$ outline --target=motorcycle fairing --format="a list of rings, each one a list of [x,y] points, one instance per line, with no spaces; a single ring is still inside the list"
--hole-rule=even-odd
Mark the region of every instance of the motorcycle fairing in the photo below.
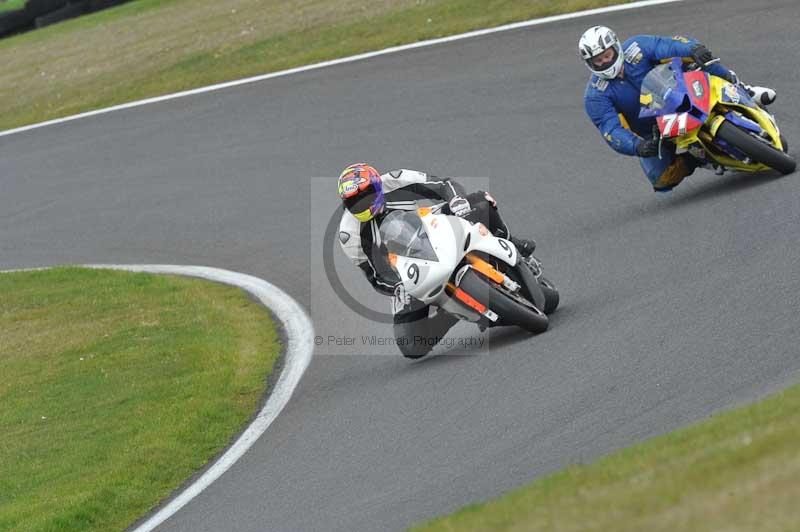
[[[685,135],[700,128],[707,118],[710,107],[710,95],[708,75],[701,71],[697,71],[675,76],[676,85],[665,93],[664,104],[659,110],[643,107],[640,111],[640,117],[644,118],[651,117],[655,118],[661,135],[665,138],[673,138]],[[670,61],[670,69],[674,72],[682,72],[682,62],[678,57]],[[641,103],[645,106],[652,102],[652,95],[646,96],[642,94]]]
[[[740,127],[754,132],[760,135],[763,131],[759,124],[737,113],[730,111],[732,112],[725,113],[725,118]]]
[[[723,121],[727,120],[762,137],[766,134],[777,149],[783,149],[779,130],[772,116],[754,102],[744,90],[726,80],[701,71],[683,72],[681,59],[675,58],[668,64],[675,74],[676,85],[664,95],[664,106],[660,109],[652,109],[648,106],[652,101],[652,95],[642,95],[642,107],[640,117],[655,117],[662,136],[671,139],[678,148],[686,149],[693,145],[699,145],[718,163],[729,168],[752,172],[770,170],[766,165],[749,161],[745,156],[716,137],[716,133]]]
[[[390,261],[408,293],[424,303],[430,304],[444,297],[443,287],[458,265],[468,253],[475,251],[481,252],[497,258],[512,267],[516,266],[519,260],[519,255],[516,248],[510,241],[496,237],[482,224],[474,224],[456,217],[433,214],[430,210],[420,209],[419,216],[425,226],[438,260],[427,260],[395,254],[391,254]]]
[[[710,101],[711,93],[710,95],[709,75],[702,71],[693,71],[685,73],[684,77],[685,85],[692,87],[688,92],[694,107],[701,112],[703,116],[707,116],[711,108]]]
[[[733,150],[728,147],[719,139],[714,138],[719,127],[723,121],[727,120],[760,136],[767,135],[771,143],[778,149],[783,150],[783,146],[779,129],[772,115],[755,103],[750,96],[740,88],[724,79],[714,76],[709,76],[712,98],[712,113],[708,129],[712,136],[700,135],[698,140],[713,156],[719,163],[726,167],[743,171],[751,172],[768,171],[769,167],[760,163],[746,162],[744,157],[737,150]],[[734,102],[737,98],[732,95],[738,95],[739,103]],[[722,147],[730,153],[723,152],[719,147]],[[737,159],[737,154],[742,159]]]
[[[475,224],[472,229],[472,238],[465,254],[474,251],[479,251],[497,258],[509,265],[513,267],[517,265],[519,259],[519,255],[517,249],[510,241],[494,236],[481,224]],[[477,239],[475,234],[477,232]]]
[[[681,136],[698,129],[703,125],[703,122],[692,116],[687,112],[679,113],[657,117],[657,122],[661,135],[665,138],[673,138]]]

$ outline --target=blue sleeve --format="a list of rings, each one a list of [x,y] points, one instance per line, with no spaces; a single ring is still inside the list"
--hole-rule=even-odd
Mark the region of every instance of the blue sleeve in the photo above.
[[[692,57],[691,48],[699,43],[696,39],[681,36],[671,37],[666,37],[649,35],[636,36],[636,40],[645,56],[655,63],[675,57]]]
[[[599,130],[610,147],[621,154],[630,155],[636,155],[636,147],[640,139],[637,135],[624,127],[620,121],[618,113],[611,100],[600,94],[586,94],[585,99],[585,109],[590,119]]]
[[[688,37],[681,36],[667,37],[648,35],[636,36],[636,40],[643,52],[654,64],[675,57],[688,58],[692,56],[691,48],[700,43],[698,40]],[[729,70],[718,61],[707,70],[713,75],[725,78],[729,78]]]

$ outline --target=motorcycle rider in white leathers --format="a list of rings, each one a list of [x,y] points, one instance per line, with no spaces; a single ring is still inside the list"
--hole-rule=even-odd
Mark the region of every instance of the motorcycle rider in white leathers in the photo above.
[[[375,290],[393,298],[394,334],[399,349],[408,359],[425,356],[457,321],[452,315],[439,311],[430,317],[430,307],[411,297],[406,293],[396,273],[389,264],[387,253],[380,240],[380,222],[392,210],[416,210],[418,200],[430,200],[436,203],[446,202],[442,212],[465,218],[473,223],[482,222],[497,236],[509,239],[524,257],[531,256],[536,244],[531,240],[511,237],[497,210],[496,203],[492,196],[482,191],[466,194],[463,187],[451,179],[434,177],[422,172],[404,169],[391,171],[382,175],[370,165],[359,163],[347,167],[339,177],[338,190],[344,206],[338,237],[343,250],[355,265],[359,267]]]

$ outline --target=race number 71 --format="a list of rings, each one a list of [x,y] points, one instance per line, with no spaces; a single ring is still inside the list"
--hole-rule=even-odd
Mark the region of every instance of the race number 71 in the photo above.
[[[677,136],[685,133],[687,125],[688,115],[687,113],[682,113],[678,114],[672,114],[664,115],[662,118],[664,126],[662,131],[665,136]],[[677,120],[678,126],[678,131],[676,134],[672,134],[672,130]]]

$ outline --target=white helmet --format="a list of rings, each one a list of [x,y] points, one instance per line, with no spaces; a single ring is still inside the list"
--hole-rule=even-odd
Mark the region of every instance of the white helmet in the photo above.
[[[616,78],[621,72],[624,62],[620,41],[615,33],[610,29],[604,26],[595,26],[587,30],[581,37],[578,44],[579,51],[582,58],[591,72],[601,78],[609,80]],[[592,59],[609,49],[613,48],[615,52],[612,58],[598,66],[593,63]]]

